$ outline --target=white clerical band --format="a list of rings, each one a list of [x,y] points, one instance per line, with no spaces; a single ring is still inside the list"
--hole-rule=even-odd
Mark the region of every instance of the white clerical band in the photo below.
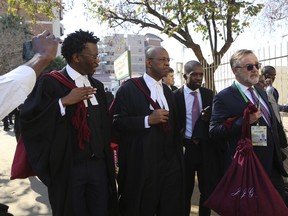
[[[86,86],[87,87],[91,87],[91,85],[87,77],[85,76],[80,76],[82,77],[78,77],[75,81],[76,86],[78,87],[82,87]],[[92,105],[98,105],[98,102],[94,94],[92,95],[88,95],[91,96],[93,97],[89,99]],[[84,101],[85,106],[87,107],[88,105],[86,98]]]

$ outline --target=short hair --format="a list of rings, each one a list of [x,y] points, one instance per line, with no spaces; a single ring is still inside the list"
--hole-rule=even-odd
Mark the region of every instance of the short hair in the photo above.
[[[196,67],[203,67],[201,63],[197,61],[193,60],[189,61],[184,65],[184,74],[187,74],[194,70]]]
[[[149,47],[146,51],[146,59],[153,58],[154,58],[155,54],[158,50],[165,50],[165,48],[161,46],[153,46]]]
[[[261,74],[264,75],[264,76],[269,74],[273,72],[276,72],[276,70],[273,66],[267,65],[269,66],[264,66],[261,70]]]
[[[72,55],[75,53],[81,53],[85,47],[86,43],[90,42],[91,43],[97,44],[98,43],[100,39],[96,36],[95,37],[93,32],[85,31],[81,30],[68,34],[68,35],[64,40],[61,48],[61,52],[62,56],[66,59],[67,63],[70,63],[72,59]]]
[[[234,68],[240,66],[240,59],[244,56],[249,54],[253,54],[255,53],[251,50],[246,49],[242,49],[237,51],[231,56],[230,60],[230,64],[231,68]]]
[[[174,73],[174,69],[170,67],[169,69],[169,73]]]

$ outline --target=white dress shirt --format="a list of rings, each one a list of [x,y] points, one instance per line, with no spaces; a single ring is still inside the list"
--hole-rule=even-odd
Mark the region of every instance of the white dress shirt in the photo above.
[[[32,90],[35,84],[36,80],[36,74],[34,70],[30,67],[29,66],[21,65],[15,69],[1,76],[0,77],[0,93],[1,91],[0,102],[1,106],[0,107],[0,120],[4,118],[6,116],[17,107],[24,102],[28,95]]]
[[[163,89],[162,82],[161,80],[157,81],[147,74],[145,73],[143,76],[144,80],[150,91],[150,96],[155,102],[157,101],[161,108],[165,109],[165,110],[169,111],[169,107],[166,99],[164,93]],[[150,105],[151,110],[154,110],[154,108]]]
[[[166,98],[165,99],[162,83],[161,79],[159,82],[158,82],[146,73],[144,73],[143,78],[150,91],[150,96],[155,102],[157,101],[161,107],[168,111],[169,111],[169,107]],[[148,123],[148,116],[145,116],[144,123],[145,128],[150,128],[150,126]],[[150,105],[150,109],[153,110],[155,109]]]
[[[190,88],[187,87],[187,85],[184,85],[184,95],[185,99],[186,115],[186,124],[185,137],[187,138],[191,138],[192,136],[193,129],[192,126],[192,109],[194,101],[194,96],[190,93],[193,92]],[[202,110],[202,103],[201,94],[199,90],[199,89],[194,90],[198,93],[198,97],[199,105],[200,110]]]

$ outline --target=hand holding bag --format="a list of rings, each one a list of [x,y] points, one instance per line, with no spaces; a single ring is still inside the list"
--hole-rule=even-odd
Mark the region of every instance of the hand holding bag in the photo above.
[[[232,163],[211,195],[204,205],[212,209],[222,216],[288,216],[288,210],[282,198],[271,182],[255,153],[251,142],[250,133],[249,114],[257,111],[255,105],[248,101],[248,106],[244,111],[244,119],[242,127],[242,136],[238,143],[238,145]]]

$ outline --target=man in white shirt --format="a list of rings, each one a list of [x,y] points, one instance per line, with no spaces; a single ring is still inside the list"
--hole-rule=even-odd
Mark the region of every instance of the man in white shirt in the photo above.
[[[55,57],[57,52],[57,48],[60,41],[60,39],[51,34],[46,29],[44,32],[32,38],[33,51],[35,54],[31,60],[4,75],[0,76],[0,90],[1,94],[0,99],[0,120],[2,119],[22,103],[23,103],[27,96],[32,90],[35,84],[37,78],[41,73]]]
[[[200,194],[199,205],[199,216],[210,216],[211,210],[205,207],[203,204],[208,198],[218,181],[219,175],[219,154],[215,144],[209,137],[209,126],[210,116],[212,108],[213,94],[212,90],[202,87],[201,88],[204,76],[204,69],[200,62],[194,60],[190,60],[184,66],[184,74],[185,84],[180,88],[174,91],[179,115],[179,120],[182,143],[185,148],[184,156],[185,178],[185,216],[189,216],[191,208],[191,198],[193,194],[196,174],[197,175],[198,185]]]
[[[180,144],[180,140],[177,127],[177,115],[174,97],[172,92],[166,85],[162,84],[162,78],[168,74],[170,58],[166,50],[162,47],[150,47],[146,53],[146,72],[143,77],[136,78],[141,84],[137,85],[130,80],[124,83],[119,89],[116,94],[115,101],[115,108],[113,126],[120,135],[119,144],[119,172],[118,176],[119,200],[120,215],[131,215],[136,216],[153,215],[178,216],[183,215],[184,206],[183,205],[184,194],[183,187],[183,171],[182,162],[183,152]],[[152,105],[156,103],[158,106]]]

